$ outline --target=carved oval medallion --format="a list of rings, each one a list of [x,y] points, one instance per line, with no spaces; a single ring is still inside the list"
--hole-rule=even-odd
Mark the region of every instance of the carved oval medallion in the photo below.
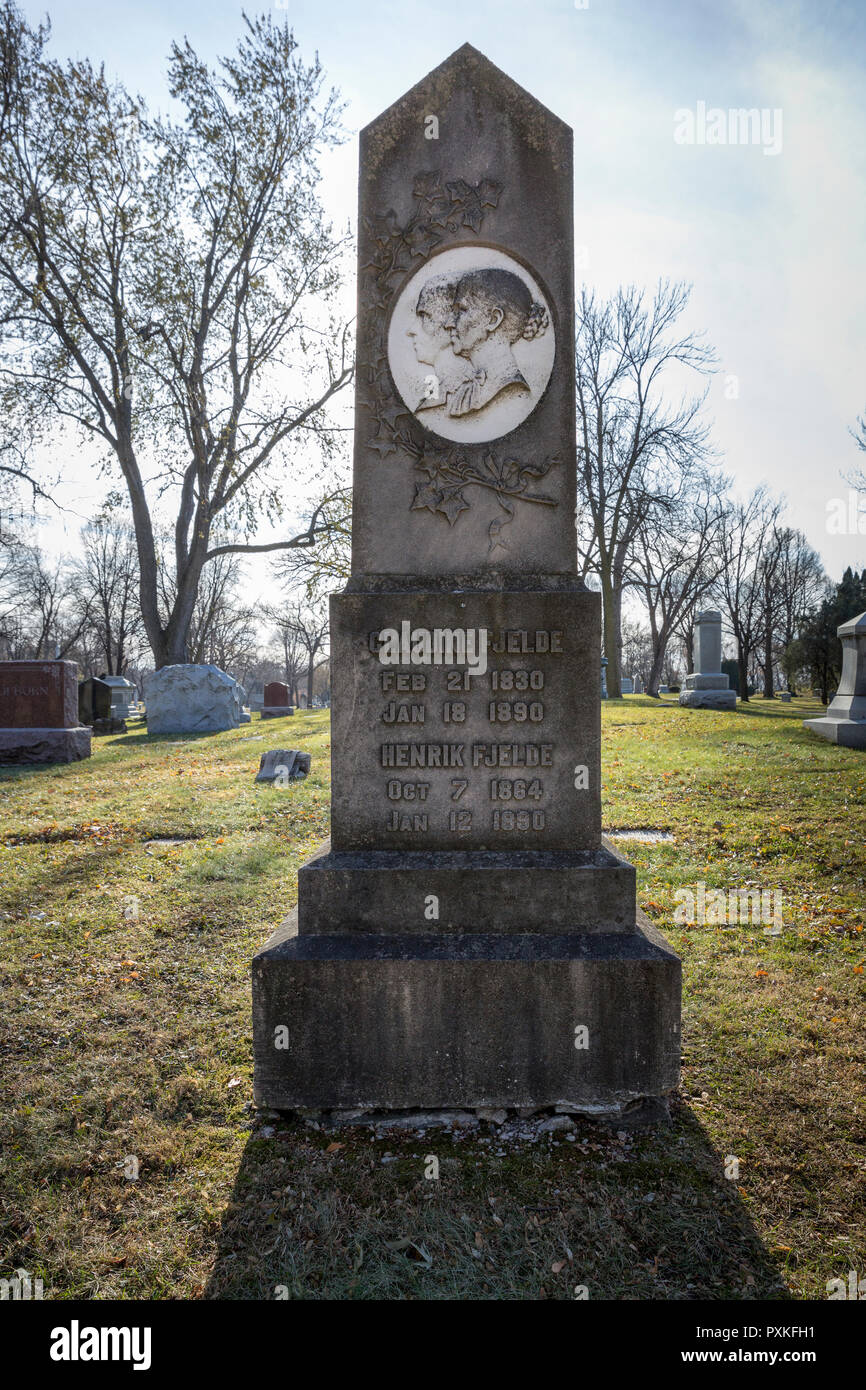
[[[531,414],[549,382],[555,354],[555,334],[550,307],[536,280],[523,266],[504,253],[488,247],[458,246],[428,259],[407,284],[395,303],[388,334],[388,360],[392,376],[403,402],[421,424],[439,436],[456,442],[479,443],[495,440],[515,429]]]

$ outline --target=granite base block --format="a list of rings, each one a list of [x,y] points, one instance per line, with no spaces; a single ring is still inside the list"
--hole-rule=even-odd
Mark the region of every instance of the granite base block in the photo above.
[[[515,933],[548,934],[634,932],[636,880],[634,866],[607,848],[596,851],[329,851],[328,847],[299,869],[298,900],[302,934],[336,935],[349,930],[384,935],[417,935],[431,932]]]
[[[267,706],[262,706],[261,711],[261,718],[264,719],[286,717],[294,715],[295,711],[294,707],[276,706],[271,707]]]
[[[633,933],[576,934],[298,935],[295,911],[253,961],[252,980],[256,1104],[277,1109],[459,1109],[563,1105],[578,1113],[611,1114],[644,1098],[664,1096],[677,1086],[680,1062],[681,961],[641,913]],[[576,1028],[586,1027],[588,1047],[576,1047]]]
[[[685,691],[701,691],[705,690],[720,691],[726,691],[730,689],[730,680],[726,674],[719,672],[697,672],[686,676],[682,686]]]
[[[837,745],[856,749],[866,749],[866,720],[849,720],[821,717],[803,721],[805,727],[817,735]]]
[[[694,708],[721,710],[736,709],[737,699],[736,692],[732,690],[706,689],[689,689],[681,692],[679,696],[679,705]]]
[[[0,766],[34,765],[72,762],[91,757],[91,728],[82,726],[69,728],[0,728]]]

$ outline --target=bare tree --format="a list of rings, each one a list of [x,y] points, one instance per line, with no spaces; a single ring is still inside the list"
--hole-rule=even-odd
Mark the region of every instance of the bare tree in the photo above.
[[[335,487],[323,495],[319,502],[321,523],[324,529],[320,540],[314,545],[294,548],[278,559],[274,567],[279,578],[287,589],[303,589],[308,602],[316,603],[345,583],[351,573],[351,541],[352,497],[350,487]]]
[[[644,622],[638,619],[625,617],[622,623],[622,652],[623,670],[639,678],[646,687],[653,660],[653,645],[651,632]]]
[[[21,620],[17,625],[19,657],[26,655],[31,659],[64,659],[78,642],[91,620],[90,601],[81,598],[75,574],[67,559],[63,558],[51,564],[37,545],[23,545],[17,550],[14,570],[10,583],[14,603],[20,612]]]
[[[287,619],[305,655],[307,669],[306,674],[308,707],[312,707],[314,673],[317,665],[316,659],[326,646],[328,634],[328,613],[324,604],[310,605],[297,601],[290,606],[287,613]]]
[[[582,290],[577,315],[576,366],[578,433],[579,552],[581,572],[597,571],[601,584],[608,688],[611,698],[620,697],[620,637],[622,597],[626,567],[635,536],[652,509],[664,507],[665,498],[676,491],[679,473],[709,455],[708,428],[700,416],[705,394],[668,405],[661,396],[669,371],[683,369],[703,375],[714,369],[715,355],[694,333],[682,333],[677,325],[691,294],[687,285],[659,283],[650,303],[636,287],[620,288],[609,302],[599,302],[591,291]]]
[[[208,69],[187,42],[171,46],[169,90],[182,119],[149,118],[145,106],[85,59],[61,64],[45,57],[46,27],[30,30],[11,0],[5,0],[0,21],[0,315],[7,331],[0,371],[4,407],[35,430],[56,431],[62,424],[82,432],[125,480],[137,546],[141,615],[157,666],[185,660],[199,586],[205,567],[221,554],[309,547],[328,531],[318,508],[299,535],[258,545],[249,539],[262,519],[281,524],[285,475],[316,447],[326,461],[337,448],[328,406],[352,377],[346,332],[328,319],[328,305],[338,285],[341,243],[325,220],[316,195],[318,154],[339,138],[339,106],[334,92],[323,96],[319,59],[305,66],[291,32],[268,18],[249,19],[235,55]],[[158,546],[152,508],[173,501],[174,598],[169,612],[160,611]],[[247,539],[213,543],[214,532],[228,521],[241,527]]]
[[[78,581],[78,604],[87,607],[87,627],[90,631],[98,668],[111,675],[124,675],[128,664],[137,658],[142,626],[138,603],[138,567],[134,536],[128,525],[106,513],[82,529],[83,558],[76,566]]]
[[[764,486],[759,486],[745,502],[736,504],[726,512],[720,534],[722,562],[716,586],[717,591],[727,610],[736,645],[741,700],[747,703],[750,676],[749,667],[762,636],[766,589],[763,579],[766,560],[772,548],[784,502],[770,496]]]
[[[283,679],[290,691],[290,703],[299,705],[298,688],[307,660],[304,647],[296,623],[293,610],[278,606],[270,606],[264,610],[264,616],[274,625],[276,637],[280,647],[282,658]]]
[[[771,699],[775,694],[775,671],[784,651],[793,640],[806,615],[820,599],[826,578],[820,558],[810,546],[803,533],[775,524],[765,540],[764,551],[759,564],[757,578],[761,593],[761,641],[760,658],[764,698]]]
[[[669,644],[683,618],[694,613],[697,602],[708,592],[718,575],[721,564],[720,530],[727,504],[724,495],[727,480],[704,469],[687,467],[681,475],[678,492],[653,505],[638,527],[629,563],[628,580],[641,592],[648,610],[653,653],[651,665],[646,677],[646,693],[657,697]]]

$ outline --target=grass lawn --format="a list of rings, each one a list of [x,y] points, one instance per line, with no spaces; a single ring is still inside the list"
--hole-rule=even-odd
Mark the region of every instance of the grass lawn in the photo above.
[[[675,838],[651,844],[617,842],[638,867],[639,901],[684,958],[683,1078],[672,1127],[643,1135],[610,1134],[590,1123],[522,1145],[500,1145],[491,1127],[466,1136],[330,1132],[256,1115],[251,1104],[250,959],[295,900],[296,869],[328,832],[329,726],[326,711],[250,725],[218,736],[149,738],[141,732],[95,740],[92,760],[54,769],[0,770],[0,901],[3,1103],[0,1113],[0,1278],[24,1266],[52,1298],[274,1298],[276,1288],[300,1298],[571,1298],[581,1284],[592,1298],[825,1298],[827,1280],[866,1270],[864,1106],[866,991],[866,756],[823,743],[801,728],[814,702],[753,703],[730,714],[680,709],[674,699],[629,698],[603,706],[604,828],[655,828]],[[708,888],[758,887],[782,892],[784,927],[773,937],[762,926],[677,925],[675,891],[704,882]],[[253,785],[261,751],[288,744],[313,753],[313,775],[288,789]],[[424,1177],[428,1153],[439,1159],[439,1181]]]

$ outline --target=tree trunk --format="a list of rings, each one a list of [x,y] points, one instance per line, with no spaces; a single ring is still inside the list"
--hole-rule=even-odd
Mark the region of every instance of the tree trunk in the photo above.
[[[763,699],[774,699],[772,638],[773,634],[772,611],[769,601],[765,606],[765,614],[764,655],[763,668],[764,682]]]
[[[646,694],[658,698],[658,692],[665,655],[665,646],[654,646],[653,660],[647,684]]]
[[[616,598],[612,578],[610,563],[603,561],[600,567],[600,573],[602,592],[604,653],[608,661],[606,676],[608,699],[621,699],[621,651],[619,643],[620,631]]]
[[[740,700],[745,703],[749,702],[748,687],[748,655],[738,639],[737,648],[737,658],[740,689]]]

